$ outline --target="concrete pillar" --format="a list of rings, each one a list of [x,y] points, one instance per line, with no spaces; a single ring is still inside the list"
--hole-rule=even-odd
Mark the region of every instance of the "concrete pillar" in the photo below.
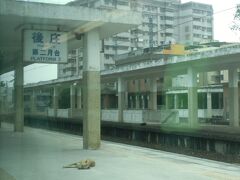
[[[157,110],[157,80],[158,79],[154,78],[150,80],[150,92],[149,101],[148,106],[149,104],[149,109],[153,110]]]
[[[229,78],[229,98],[229,112],[230,126],[233,127],[239,127],[239,118],[238,113],[239,115],[238,109],[239,105],[238,100],[238,75],[237,68],[232,68],[228,70]]]
[[[178,94],[174,94],[174,109],[178,109]]]
[[[31,101],[31,113],[34,114],[37,112],[36,105],[36,94],[35,89],[32,90]]]
[[[138,93],[136,95],[135,101],[136,99],[136,109],[140,109],[140,97]]]
[[[103,94],[105,95],[101,95],[102,99],[102,109],[109,109],[110,107],[110,99],[109,94]]]
[[[140,95],[142,96],[140,97],[141,99],[140,98],[141,102],[142,106],[141,109],[145,109],[146,108],[145,105],[145,100],[144,95]]]
[[[228,99],[229,95],[229,89],[228,85],[225,85],[224,83],[223,88],[223,115],[225,120],[229,120],[229,97]]]
[[[76,90],[75,85],[71,85],[70,88],[70,106],[71,112],[71,116],[72,118],[75,110],[76,98],[75,100],[76,94],[75,95]]]
[[[135,80],[135,84],[136,94],[136,99],[135,97],[136,103],[136,109],[140,109],[140,99],[141,97],[139,95],[140,89],[139,85],[140,87],[140,80]]]
[[[169,95],[165,93],[165,95],[166,101],[165,99],[166,103],[165,105],[166,109],[169,109]]]
[[[84,111],[83,126],[83,149],[98,149],[100,146],[100,118],[100,89],[101,91],[100,84],[100,41],[98,29],[94,29],[84,34],[84,49],[83,72],[83,107]]]
[[[53,95],[53,103],[54,117],[57,117],[57,112],[59,105],[58,96],[59,98],[59,87],[55,86],[54,87],[53,92],[54,90]]]
[[[125,87],[126,91],[125,92],[125,108],[129,109],[128,108],[128,95],[127,88]],[[125,84],[124,82],[125,86],[126,86],[127,86],[126,82]]]
[[[212,97],[210,92],[207,92],[207,117],[210,118],[212,117]]]
[[[118,109],[119,113],[118,120],[119,122],[123,122],[123,110],[124,110],[126,106],[125,105],[125,90],[126,90],[124,81],[120,76],[118,79]]]
[[[3,110],[1,97],[0,95],[0,129],[1,127],[1,121],[3,121]],[[0,90],[1,92],[1,88],[0,86]]]
[[[192,67],[188,67],[188,115],[189,119],[188,120],[190,127],[196,127],[198,124],[198,106],[197,89],[197,76],[195,71]]]
[[[131,95],[129,99],[130,99],[130,109],[133,109],[134,108],[133,103],[133,96]]]
[[[77,107],[78,109],[82,109],[82,91],[81,87],[78,87],[77,90]]]
[[[23,132],[24,130],[24,106],[23,99],[24,93],[23,86],[24,80],[23,63],[22,58],[18,59],[16,63],[15,76],[15,111],[16,109],[15,118],[14,131],[19,132]]]
[[[4,107],[4,95],[2,94],[0,94],[0,129],[1,127],[1,121],[3,121]],[[2,88],[4,87],[0,87],[0,90],[1,91],[3,90],[1,88]]]

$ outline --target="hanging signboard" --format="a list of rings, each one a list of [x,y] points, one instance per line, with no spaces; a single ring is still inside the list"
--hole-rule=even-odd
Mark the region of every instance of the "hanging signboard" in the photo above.
[[[66,34],[65,32],[51,31],[29,30],[24,30],[23,37],[23,60],[28,62],[39,63],[56,63],[54,64],[63,63],[67,63],[67,41]]]

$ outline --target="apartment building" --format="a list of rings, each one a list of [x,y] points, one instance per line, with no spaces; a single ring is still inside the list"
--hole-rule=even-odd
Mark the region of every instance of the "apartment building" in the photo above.
[[[120,33],[116,35],[111,38],[104,39],[102,42],[102,48],[101,65],[101,69],[109,69],[115,66],[115,64],[114,57],[119,54],[123,54],[128,52],[131,51],[131,47],[130,32],[123,32],[125,33]],[[129,0],[77,0],[69,3],[66,5],[73,6],[84,6],[92,8],[105,9],[112,10],[116,9],[121,10],[130,10]],[[69,63],[67,64],[59,64],[58,67],[58,78],[73,76],[76,76],[82,74],[82,67],[83,51],[82,49],[78,49],[71,52],[70,51],[69,58]]]
[[[66,4],[72,6],[84,6],[93,8],[113,10],[116,9],[137,11],[142,14],[142,24],[136,28],[123,33],[120,33],[110,38],[104,39],[102,42],[102,48],[101,69],[112,69],[115,65],[115,57],[118,55],[128,53],[128,52],[151,47],[156,47],[171,42],[171,43],[194,44],[211,41],[213,38],[213,26],[212,15],[213,13],[212,6],[204,4],[192,2],[181,4],[181,0],[76,0]],[[83,59],[79,56],[81,50],[77,50],[70,55],[70,59],[68,65],[58,65],[58,78],[72,76],[81,74],[82,64],[80,61]],[[79,57],[75,60],[73,60],[74,57]],[[79,62],[75,66],[74,62]]]
[[[76,76],[82,75],[83,63],[83,50],[81,49],[76,49],[69,52],[68,57],[68,63],[66,64],[58,64],[58,69],[57,74],[58,72],[58,78],[60,78]]]
[[[178,23],[178,18],[174,18],[178,16],[178,9],[180,2],[179,0],[171,0],[167,1],[159,0],[151,0],[147,1],[143,0],[132,0],[130,4],[131,9],[138,11],[142,13],[142,24],[138,28],[131,31],[131,50],[140,49],[138,48],[156,47],[164,43],[169,41],[174,42],[178,41],[179,35],[176,24]]]
[[[179,42],[184,44],[193,45],[201,43],[205,43],[209,42],[213,40],[213,9],[211,5],[193,2],[189,2],[187,3],[181,4],[179,10]]]

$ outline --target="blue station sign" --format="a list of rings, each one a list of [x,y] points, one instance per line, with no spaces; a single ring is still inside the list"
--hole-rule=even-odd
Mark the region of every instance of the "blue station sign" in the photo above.
[[[28,30],[27,30],[24,30],[23,37],[23,57],[24,61],[39,63],[56,63],[54,64],[63,63],[67,63],[67,37],[65,32],[51,31]]]

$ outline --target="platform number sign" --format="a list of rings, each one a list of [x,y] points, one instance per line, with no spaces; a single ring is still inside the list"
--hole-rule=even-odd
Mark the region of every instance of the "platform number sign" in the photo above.
[[[24,61],[39,63],[67,63],[67,38],[66,33],[62,32],[54,31],[49,31],[29,30],[25,30],[23,34],[23,57]]]

